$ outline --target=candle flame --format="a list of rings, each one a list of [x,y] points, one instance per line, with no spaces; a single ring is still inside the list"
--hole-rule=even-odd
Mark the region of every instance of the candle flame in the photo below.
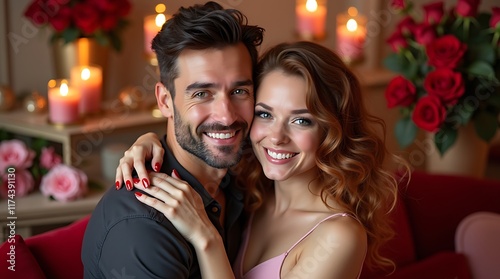
[[[157,27],[161,28],[165,22],[166,21],[166,17],[165,15],[160,13],[161,14],[157,14],[155,18],[155,23]]]
[[[60,90],[60,94],[63,96],[67,96],[69,91],[69,89],[67,83],[62,83],[59,89]]]
[[[355,7],[352,7],[348,8],[347,13],[350,15],[348,16],[355,17],[358,15],[358,11]]]
[[[166,6],[163,4],[157,4],[155,7],[156,14],[157,13],[164,13],[166,10]]]
[[[90,70],[88,68],[84,68],[81,73],[81,79],[84,80],[89,80],[90,76]]]
[[[315,12],[317,10],[318,6],[317,2],[315,1],[317,0],[307,0],[306,5],[306,7],[307,11],[311,12]]]
[[[357,24],[356,20],[352,19],[350,19],[347,21],[346,28],[349,30],[347,31],[353,32],[357,30],[357,28],[358,24]]]

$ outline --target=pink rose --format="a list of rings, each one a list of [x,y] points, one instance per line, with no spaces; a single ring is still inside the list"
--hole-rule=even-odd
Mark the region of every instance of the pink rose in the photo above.
[[[54,147],[50,146],[52,147],[43,147],[41,152],[40,159],[40,166],[48,170],[62,162],[62,158],[54,151]]]
[[[29,171],[24,169],[20,170],[21,169],[15,169],[7,172],[1,176],[0,195],[5,198],[14,193],[15,193],[15,197],[20,197],[25,196],[30,193],[34,190],[35,183],[33,177]]]
[[[53,167],[42,179],[40,186],[41,193],[45,196],[51,196],[56,200],[64,202],[74,200],[84,196],[88,190],[86,174],[82,171],[73,167],[64,164],[60,164]]]
[[[491,28],[496,28],[498,24],[500,21],[500,7],[493,7],[492,10],[492,14],[490,19],[490,23],[489,23]]]
[[[458,0],[455,10],[458,15],[464,17],[473,17],[477,15],[478,7],[480,3],[480,0]]]
[[[24,142],[14,139],[0,142],[0,175],[5,173],[7,167],[13,167],[17,169],[26,169],[32,166],[33,160],[35,156],[35,152],[27,147]]]

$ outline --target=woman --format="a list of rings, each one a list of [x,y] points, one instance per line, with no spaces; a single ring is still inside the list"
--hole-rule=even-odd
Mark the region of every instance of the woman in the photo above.
[[[365,260],[368,265],[389,266],[393,263],[379,254],[379,247],[392,235],[387,219],[387,213],[395,204],[398,182],[382,167],[387,153],[384,143],[377,135],[374,126],[380,125],[385,129],[383,121],[368,114],[363,105],[359,82],[338,56],[325,47],[309,42],[298,42],[290,44],[280,44],[266,52],[258,65],[257,74],[255,115],[250,134],[253,152],[247,152],[235,170],[246,193],[246,201],[250,216],[239,257],[233,266],[235,278],[358,278]],[[214,233],[198,198],[174,173],[169,179],[164,174],[150,173],[153,187],[143,190],[152,196],[138,195],[139,200],[163,212],[195,247],[205,275],[217,276],[217,269],[228,264],[219,241],[214,241],[219,248],[212,253]],[[153,155],[152,165],[161,164],[161,146],[156,137],[144,136],[134,144],[140,148],[132,149],[122,160],[117,170],[117,181],[130,178],[130,166],[133,162],[141,179],[147,175],[141,162],[144,157]],[[405,164],[401,159],[395,157],[398,162]]]

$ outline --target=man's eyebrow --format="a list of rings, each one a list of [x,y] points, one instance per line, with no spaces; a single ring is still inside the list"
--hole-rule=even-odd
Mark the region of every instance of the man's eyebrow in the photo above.
[[[310,113],[308,109],[299,109],[297,110],[292,110],[291,113],[294,114],[301,114]],[[260,102],[256,104],[256,106],[260,106],[267,110],[272,111],[274,110],[269,106],[263,103]]]
[[[216,83],[204,82],[194,82],[186,87],[186,92],[198,89],[215,88],[220,87],[220,85]],[[253,85],[253,81],[249,79],[247,80],[237,81],[232,84],[232,87],[249,86]]]

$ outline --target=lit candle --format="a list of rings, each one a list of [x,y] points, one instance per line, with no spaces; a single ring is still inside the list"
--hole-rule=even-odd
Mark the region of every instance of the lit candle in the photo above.
[[[74,89],[79,92],[80,96],[80,102],[79,109],[81,115],[96,113],[100,112],[101,108],[102,88],[102,69],[98,66],[77,66],[72,68],[70,76],[71,80],[71,84]]]
[[[297,32],[302,39],[311,40],[311,39],[320,40],[325,37],[325,29],[326,15],[327,11],[326,6],[322,3],[318,4],[317,0],[307,0],[304,4],[304,0],[298,0],[296,7],[296,28]]]
[[[168,18],[171,16],[163,14],[166,10],[165,4],[159,4],[154,8],[157,14],[148,16],[145,17],[143,26],[144,30],[144,49],[147,57],[150,59],[154,57],[154,53],[151,48],[151,43],[153,39],[161,29],[161,28]]]
[[[79,105],[80,97],[79,93],[71,88],[67,80],[50,80],[48,83],[49,116],[49,120],[53,123],[60,124],[71,124],[79,121]]]
[[[337,36],[336,41],[337,45],[337,49],[346,62],[353,62],[363,58],[363,51],[366,35],[366,18],[358,14],[357,9],[353,7],[348,9],[348,14],[342,14],[337,16]]]

